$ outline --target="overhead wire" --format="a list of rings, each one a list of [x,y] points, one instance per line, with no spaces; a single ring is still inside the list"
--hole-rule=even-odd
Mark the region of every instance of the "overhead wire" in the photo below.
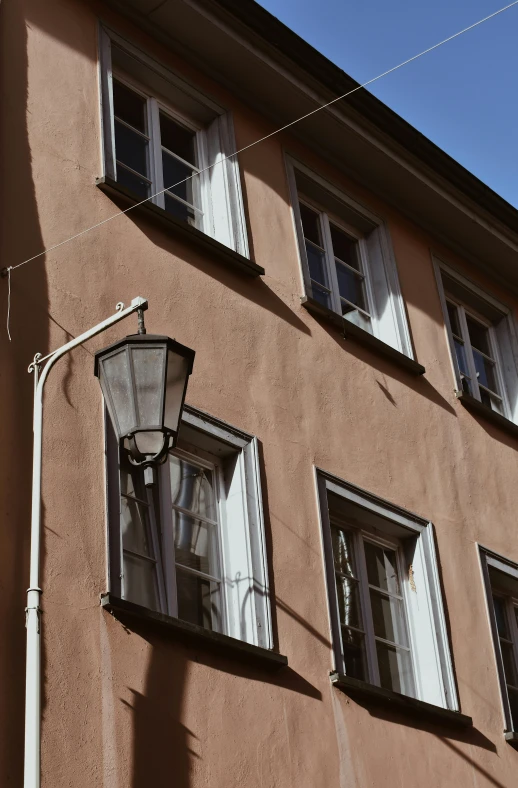
[[[371,79],[358,85],[349,91],[316,108],[266,135],[219,159],[215,162],[178,182],[159,191],[134,204],[59,242],[17,264],[2,269],[2,275],[8,277],[9,287],[8,316],[10,311],[10,278],[11,272],[100,227],[118,217],[126,214],[143,204],[166,192],[170,191],[197,176],[269,139],[345,98],[403,67],[486,22],[518,4],[518,0],[514,1],[450,36]],[[8,333],[10,338],[8,322]]]

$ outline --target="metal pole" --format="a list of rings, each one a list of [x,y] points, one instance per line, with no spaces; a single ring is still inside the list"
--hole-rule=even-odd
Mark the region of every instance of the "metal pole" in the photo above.
[[[41,524],[42,435],[43,409],[43,389],[49,372],[56,361],[68,352],[136,311],[147,309],[147,300],[138,296],[131,303],[130,307],[125,309],[122,303],[117,304],[116,313],[109,318],[55,351],[43,358],[38,353],[29,368],[29,372],[34,372],[34,407],[33,428],[34,436],[31,528],[30,563],[30,581],[27,593],[26,622],[27,638],[26,680],[24,788],[40,788],[41,770],[41,615],[40,601],[42,592],[39,583]],[[41,371],[41,363],[47,362]]]

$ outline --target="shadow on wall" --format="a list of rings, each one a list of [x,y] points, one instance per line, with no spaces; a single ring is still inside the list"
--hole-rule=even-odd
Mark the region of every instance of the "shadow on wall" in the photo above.
[[[236,658],[208,650],[206,644],[194,645],[171,642],[169,634],[159,634],[153,626],[139,620],[133,619],[124,623],[131,626],[131,637],[142,637],[152,648],[143,694],[129,687],[133,697],[132,703],[121,698],[122,703],[131,709],[133,716],[133,739],[132,746],[133,760],[131,788],[172,788],[191,788],[190,777],[195,761],[202,758],[201,745],[195,731],[189,729],[181,722],[185,697],[189,686],[188,675],[189,665],[199,663],[215,671],[257,682],[265,683],[321,701],[323,696],[320,691],[288,666],[272,672],[265,668],[243,660],[242,655]],[[199,701],[199,692],[193,689]]]
[[[7,338],[5,323],[7,307],[7,280],[0,280],[0,404],[2,415],[0,422],[0,443],[5,448],[0,459],[0,503],[2,527],[0,533],[0,670],[2,688],[0,694],[0,785],[17,787],[22,784],[23,750],[25,640],[24,618],[25,593],[28,583],[28,566],[32,441],[32,406],[33,382],[26,370],[36,351],[44,353],[48,351],[48,297],[45,262],[43,257],[37,264],[19,269],[12,278],[11,343]],[[0,200],[1,204],[0,267],[12,265],[43,249],[33,180],[27,122],[28,62],[27,46],[26,3],[22,0],[4,0],[0,6],[0,82],[1,86],[0,141]],[[38,310],[32,310],[27,300],[31,293],[37,295]]]

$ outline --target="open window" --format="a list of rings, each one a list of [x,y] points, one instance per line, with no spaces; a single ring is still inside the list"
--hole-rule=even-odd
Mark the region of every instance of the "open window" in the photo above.
[[[406,356],[413,358],[411,342],[395,264],[386,227],[381,219],[314,173],[298,161],[287,158],[288,176],[306,298],[328,311],[355,325]]]
[[[458,395],[474,399],[490,410],[518,424],[518,390],[517,349],[515,327],[510,310],[472,282],[442,262],[435,260],[436,273],[449,341]]]
[[[173,217],[193,226],[244,256],[249,255],[237,157],[231,155],[236,151],[231,115],[213,101],[114,32],[101,27],[100,36],[104,170],[107,175],[140,200],[149,200]]]
[[[177,448],[170,452],[166,462],[149,473],[131,464],[125,446],[119,447],[107,419],[108,489],[109,498],[110,593],[148,609],[266,648],[272,647],[264,532],[256,439],[193,409],[186,407],[182,419],[181,435]]]
[[[338,674],[456,712],[458,707],[436,559],[432,524],[373,496],[354,486],[318,471],[317,475],[334,657],[334,669]]]
[[[480,547],[480,554],[493,639],[500,684],[505,724],[506,739],[518,747],[518,565]]]

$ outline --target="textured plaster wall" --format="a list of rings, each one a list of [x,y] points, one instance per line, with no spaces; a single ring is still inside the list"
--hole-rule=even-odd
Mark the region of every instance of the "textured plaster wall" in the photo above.
[[[518,561],[516,538],[516,441],[464,410],[454,397],[452,371],[431,260],[431,247],[460,268],[465,264],[365,189],[341,177],[288,136],[277,136],[240,156],[253,254],[267,276],[252,282],[135,215],[124,216],[13,273],[12,344],[1,338],[4,447],[1,478],[5,549],[0,553],[6,690],[1,708],[3,785],[20,785],[24,656],[23,591],[26,587],[30,442],[31,380],[24,370],[35,351],[47,352],[112,313],[116,303],[141,294],[149,299],[148,329],[173,336],[197,351],[188,402],[257,436],[261,442],[275,629],[279,650],[289,657],[290,671],[276,675],[167,641],[154,633],[133,633],[99,609],[99,595],[107,589],[102,406],[91,353],[135,326],[131,320],[77,350],[53,370],[46,391],[43,497],[44,505],[43,597],[44,665],[43,785],[115,788],[212,788],[228,786],[316,788],[398,788],[412,785],[511,786],[515,782],[518,754],[504,743],[501,705],[476,548],[477,541]],[[330,636],[313,470],[316,465],[432,520],[435,524],[461,707],[474,718],[475,732],[457,734],[392,716],[384,719],[329,687]],[[3,82],[10,115],[4,122],[2,178],[12,191],[3,218],[4,265],[12,264],[111,215],[118,207],[93,184],[101,172],[96,12],[234,111],[238,147],[272,130],[270,125],[211,81],[96,4],[65,0],[6,2],[1,5],[6,58],[12,57],[12,81]],[[427,369],[420,380],[340,336],[300,308],[301,280],[282,149],[296,153],[388,220],[417,358]],[[508,295],[480,280],[505,301]]]

